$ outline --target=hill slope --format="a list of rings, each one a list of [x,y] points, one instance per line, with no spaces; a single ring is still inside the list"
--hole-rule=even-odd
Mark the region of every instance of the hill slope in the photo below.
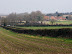
[[[12,32],[13,31],[6,30],[2,28],[0,28],[0,54],[59,54],[57,53],[64,54],[71,54],[72,52],[72,40],[68,39],[62,39],[56,38],[42,37],[35,36],[24,34],[20,34]]]

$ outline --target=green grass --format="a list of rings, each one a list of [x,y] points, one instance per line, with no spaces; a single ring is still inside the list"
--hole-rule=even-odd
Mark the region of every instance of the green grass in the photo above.
[[[16,27],[19,28],[30,29],[55,29],[66,28],[72,28],[72,26],[48,26],[44,27]]]
[[[30,35],[24,34],[15,33],[11,31],[1,28],[0,29],[0,54],[72,54],[72,40],[70,39],[57,38],[43,37]]]
[[[64,21],[55,21],[54,24],[66,24],[67,25],[72,24],[72,20],[66,20]],[[47,24],[51,24],[51,22],[49,20],[47,23],[47,21],[43,23]]]
[[[59,21],[54,23],[57,24],[57,23],[60,24],[72,24],[72,21]]]
[[[49,26],[45,27],[18,27],[18,28],[31,29],[54,29],[67,28],[72,28],[72,26]],[[63,21],[57,21],[53,23],[55,24],[62,24],[67,25],[72,24],[72,20],[67,20]],[[43,23],[47,24],[51,24],[51,22],[50,21],[46,21]]]

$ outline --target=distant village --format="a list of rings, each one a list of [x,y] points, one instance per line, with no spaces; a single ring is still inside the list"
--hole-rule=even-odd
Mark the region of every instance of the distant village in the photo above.
[[[59,13],[58,12],[54,13],[46,14],[44,17],[44,21],[49,21],[49,19],[60,20],[72,20],[72,12],[68,13]],[[0,18],[6,18],[8,16],[6,15],[0,15]]]
[[[46,16],[44,16],[44,20],[49,21],[50,19],[59,20],[72,20],[72,12],[70,13],[61,13],[55,12],[57,13],[46,14]]]
[[[35,23],[39,24],[37,23],[42,24],[44,24],[48,21],[52,20],[61,21],[72,20],[72,12],[68,13],[60,13],[58,12],[54,13],[44,14],[39,11],[35,12],[33,12],[30,14],[26,13],[22,14],[24,13],[20,14],[15,14],[17,13],[13,14],[14,13],[7,15],[0,15],[0,25],[4,25],[5,22],[7,25],[13,25],[11,26],[18,25],[24,25],[26,23],[37,24]]]

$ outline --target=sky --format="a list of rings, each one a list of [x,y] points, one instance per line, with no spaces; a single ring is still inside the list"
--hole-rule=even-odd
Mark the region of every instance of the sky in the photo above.
[[[55,13],[57,11],[61,13],[62,12],[72,12],[72,0],[0,0],[0,14],[8,14],[13,12],[20,13],[29,12],[30,14],[30,12],[39,10],[43,13]]]

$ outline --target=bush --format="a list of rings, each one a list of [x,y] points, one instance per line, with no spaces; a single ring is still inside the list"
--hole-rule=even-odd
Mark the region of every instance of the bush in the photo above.
[[[17,28],[9,27],[2,27],[4,28],[18,33],[21,33],[34,35],[46,36],[55,37],[59,37],[68,38],[72,39],[72,29],[68,28],[56,29],[40,29],[36,30],[28,29]]]

